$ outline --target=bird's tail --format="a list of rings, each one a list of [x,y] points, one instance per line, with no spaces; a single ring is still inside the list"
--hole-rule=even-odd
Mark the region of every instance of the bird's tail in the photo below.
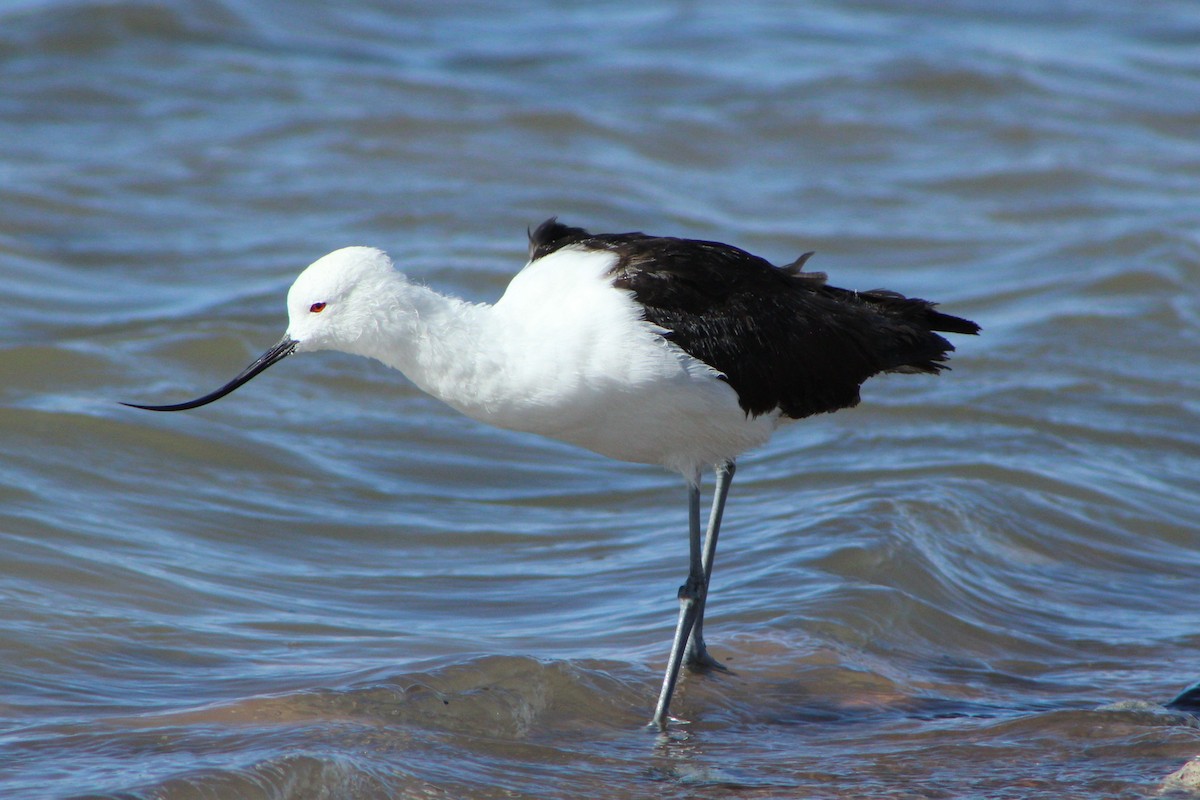
[[[864,292],[857,292],[858,298],[887,315],[902,318],[921,325],[930,331],[974,335],[979,333],[981,329],[977,323],[967,319],[943,313],[936,310],[936,304],[919,298],[911,298],[890,290],[878,289]]]
[[[982,329],[974,321],[940,312],[934,303],[918,298],[911,298],[890,290],[879,289],[862,292],[854,292],[826,287],[835,291],[853,295],[855,299],[889,322],[878,330],[882,335],[875,352],[883,357],[882,371],[908,373],[936,373],[949,368],[944,363],[955,348],[941,333],[976,335]]]

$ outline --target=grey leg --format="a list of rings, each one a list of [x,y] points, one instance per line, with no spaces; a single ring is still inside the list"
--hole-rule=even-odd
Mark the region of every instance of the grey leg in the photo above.
[[[712,572],[720,526],[727,497],[736,468],[735,461],[731,460],[716,467],[716,482],[708,526],[704,541],[702,560],[703,576],[703,587],[697,600],[697,612],[685,656],[685,661],[689,666],[725,669],[720,663],[708,653],[703,636],[703,625],[707,594]]]
[[[689,485],[689,572],[687,580],[679,590],[680,609],[677,627],[661,691],[651,724],[661,730],[665,729],[670,701],[677,682],[685,650],[697,616],[698,600],[702,595],[704,579],[699,518],[700,512],[700,489],[698,484]]]

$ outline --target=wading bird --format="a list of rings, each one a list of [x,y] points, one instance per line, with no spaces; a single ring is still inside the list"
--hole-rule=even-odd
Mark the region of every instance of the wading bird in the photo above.
[[[529,261],[494,305],[468,303],[410,282],[381,250],[351,246],[322,257],[301,273],[287,295],[289,325],[285,337],[224,386],[192,401],[169,405],[126,405],[160,412],[193,409],[219,399],[292,353],[332,349],[371,357],[406,374],[417,386],[470,417],[504,428],[547,435],[619,460],[663,466],[682,475],[689,490],[689,572],[680,590],[677,628],[652,724],[664,729],[681,665],[720,667],[704,646],[703,615],[722,515],[738,454],[766,442],[780,423],[857,405],[861,383],[880,372],[939,373],[953,346],[936,331],[972,335],[980,330],[974,322],[936,311],[933,303],[883,290],[856,292],[827,285],[825,274],[802,271],[809,253],[783,268],[725,243],[627,233],[594,235],[551,218],[529,234]],[[700,487],[702,471],[713,466],[716,482],[706,534],[701,534]]]

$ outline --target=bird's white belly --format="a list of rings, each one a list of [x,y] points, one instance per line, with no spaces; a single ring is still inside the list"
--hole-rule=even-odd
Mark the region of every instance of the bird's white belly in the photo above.
[[[750,418],[737,406],[736,395],[728,385],[712,377],[674,387],[665,383],[643,390],[637,401],[627,403],[621,393],[612,393],[607,404],[597,405],[587,419],[577,417],[564,419],[559,438],[616,459],[640,463],[661,464],[669,469],[693,476],[704,467],[728,460],[768,439],[774,427],[774,421],[768,417]]]
[[[662,341],[653,345],[656,364],[650,365],[642,352],[623,365],[609,363],[607,370],[563,373],[536,386],[527,387],[526,401],[491,407],[487,421],[512,429],[533,432],[559,439],[619,460],[661,465],[689,476],[706,466],[722,462],[766,441],[777,423],[774,415],[750,417],[739,407],[736,392],[704,365]]]

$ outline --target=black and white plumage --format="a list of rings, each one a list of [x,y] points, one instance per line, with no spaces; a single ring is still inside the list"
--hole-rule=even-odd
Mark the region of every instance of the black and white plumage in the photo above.
[[[663,727],[681,664],[716,665],[703,643],[703,613],[723,508],[738,454],[765,442],[781,422],[857,405],[861,383],[880,372],[940,372],[953,346],[937,332],[975,334],[976,323],[938,312],[932,303],[882,290],[856,292],[829,286],[823,274],[802,271],[806,256],[782,268],[729,244],[631,233],[595,235],[550,219],[529,234],[530,260],[495,304],[471,304],[408,281],[379,249],[354,247],[338,250],[314,262],[297,279],[288,294],[289,327],[283,339],[225,386],[196,400],[165,406],[135,406],[161,412],[194,408],[221,398],[292,352],[331,349],[372,357],[405,373],[419,387],[471,417],[502,427],[550,436],[622,460],[660,465],[683,474],[689,493],[689,576],[680,593],[680,619],[653,722]],[[699,476],[715,467],[717,482],[707,532],[700,534]]]
[[[614,287],[632,291],[634,300],[643,307],[645,320],[666,329],[665,338],[721,373],[738,395],[740,407],[749,414],[780,413],[791,420],[853,406],[859,402],[859,385],[881,371],[939,373],[953,345],[933,331],[973,334],[980,330],[974,323],[937,312],[929,302],[884,290],[855,292],[828,286],[825,274],[800,271],[810,252],[783,269],[736,247],[716,242],[651,236],[639,233],[593,235],[550,219],[530,234],[531,262],[566,247],[613,253],[617,260],[611,271]]]

